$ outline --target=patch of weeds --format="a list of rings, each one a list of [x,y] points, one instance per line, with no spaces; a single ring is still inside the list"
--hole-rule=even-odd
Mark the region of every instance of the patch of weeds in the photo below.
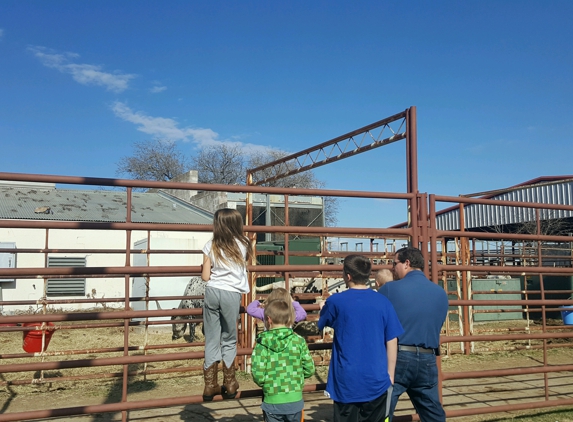
[[[239,381],[243,380],[248,381],[252,381],[252,377],[251,374],[244,372],[240,371],[236,371],[236,377]]]

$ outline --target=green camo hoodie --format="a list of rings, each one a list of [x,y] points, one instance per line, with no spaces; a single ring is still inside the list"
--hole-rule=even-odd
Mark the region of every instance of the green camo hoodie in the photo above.
[[[291,328],[277,328],[262,332],[258,336],[252,356],[252,373],[253,379],[258,386],[262,387],[264,394],[264,402],[272,404],[279,404],[296,402],[302,400],[302,392],[305,378],[312,376],[315,370],[314,363],[305,340],[299,335],[294,333]]]

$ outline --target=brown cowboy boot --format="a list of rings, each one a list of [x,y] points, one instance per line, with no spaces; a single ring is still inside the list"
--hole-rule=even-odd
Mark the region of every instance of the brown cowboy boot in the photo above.
[[[212,401],[215,395],[221,394],[221,388],[218,383],[218,362],[214,362],[209,368],[203,370],[205,387],[203,393],[203,401]]]
[[[223,371],[224,379],[222,388],[222,392],[223,398],[228,399],[232,399],[236,397],[237,391],[239,387],[239,384],[235,377],[235,368],[234,364],[229,368],[226,367],[226,365],[223,360]]]

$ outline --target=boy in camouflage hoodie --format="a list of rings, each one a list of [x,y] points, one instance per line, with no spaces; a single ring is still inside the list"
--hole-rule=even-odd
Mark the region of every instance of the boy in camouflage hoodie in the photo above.
[[[304,404],[302,392],[305,378],[312,376],[315,370],[314,363],[305,340],[290,328],[294,321],[294,310],[291,304],[281,300],[273,300],[265,306],[264,319],[266,331],[259,334],[252,356],[252,373],[253,379],[258,386],[262,387],[264,396],[262,406],[264,421],[269,422],[297,422],[301,420]]]

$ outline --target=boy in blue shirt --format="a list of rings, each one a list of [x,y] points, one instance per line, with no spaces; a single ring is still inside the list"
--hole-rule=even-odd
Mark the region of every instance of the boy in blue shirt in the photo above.
[[[322,307],[318,324],[320,330],[327,326],[334,329],[333,346],[326,389],[326,393],[334,402],[334,422],[356,422],[360,421],[381,422],[386,420],[389,408],[388,391],[393,382],[397,351],[397,337],[404,332],[392,305],[387,298],[370,289],[371,262],[368,258],[358,255],[350,255],[345,258],[343,268],[343,277],[348,290],[331,295]]]

